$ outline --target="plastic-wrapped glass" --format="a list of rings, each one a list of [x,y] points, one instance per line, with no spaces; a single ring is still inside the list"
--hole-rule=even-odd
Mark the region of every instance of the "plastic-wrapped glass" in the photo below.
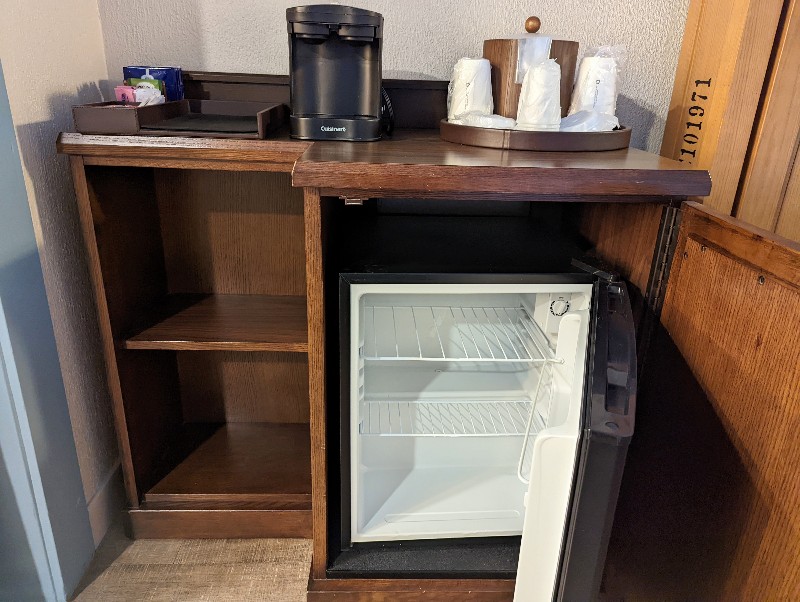
[[[561,120],[560,91],[561,69],[555,59],[549,59],[529,68],[525,75],[521,90],[518,108],[516,129],[536,131],[558,131]]]
[[[582,60],[579,67],[570,107],[568,114],[572,115],[581,111],[593,111],[612,115],[616,115],[616,104],[621,75],[627,53],[625,46],[604,46],[590,52]]]
[[[493,101],[491,83],[491,65],[487,59],[478,59],[462,58],[455,64],[448,90],[447,104],[448,112],[448,120],[452,121],[462,115],[469,113],[474,113],[482,115],[491,115],[493,111]]]

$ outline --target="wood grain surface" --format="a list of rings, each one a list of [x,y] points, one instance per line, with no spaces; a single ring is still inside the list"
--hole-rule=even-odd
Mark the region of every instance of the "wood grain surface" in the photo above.
[[[337,142],[317,142],[295,164],[292,181],[294,186],[334,189],[359,189],[378,192],[407,191],[466,193],[484,192],[498,194],[558,195],[664,195],[668,196],[707,195],[711,188],[707,172],[691,169],[675,161],[634,149],[589,153],[510,151],[458,145],[443,141],[434,133],[418,130],[399,132],[390,140],[357,144]]]
[[[781,26],[780,33],[758,117],[757,125],[750,146],[735,207],[735,217],[766,230],[776,231],[784,210],[790,212],[795,205],[795,221],[800,211],[800,190],[789,190],[790,180],[794,176],[798,146],[800,142],[800,4],[795,0],[789,0]],[[780,234],[800,241],[800,223],[795,236],[784,230]]]
[[[747,265],[761,273],[768,274],[791,286],[800,287],[800,243],[783,238],[771,232],[746,224],[741,221],[693,202],[685,204],[683,232],[691,232],[692,238],[716,247],[718,251],[734,258],[739,262]],[[681,256],[676,254],[676,265],[680,265]]]
[[[228,424],[222,427],[165,477],[145,494],[145,502],[213,501],[235,503],[241,496],[247,502],[303,502],[307,504],[306,509],[310,509],[311,482],[309,433],[307,425],[285,425],[258,423]]]
[[[115,352],[115,336],[111,328],[110,319],[95,229],[95,214],[98,210],[96,196],[87,179],[82,157],[70,157],[70,166],[78,207],[84,243],[86,251],[99,326],[107,379],[109,386],[116,432],[120,451],[120,457],[127,500],[129,505],[134,506],[139,503],[139,492],[136,481],[132,458],[131,446]]]
[[[156,183],[169,289],[170,293],[182,293],[270,295],[306,295],[303,238],[303,210],[302,191],[290,187],[289,176],[284,174],[242,172],[238,173],[182,170],[155,170]]]
[[[483,193],[501,195],[537,195],[606,196],[610,195],[703,196],[710,192],[710,179],[705,171],[688,169],[685,165],[635,149],[590,153],[561,153],[513,152],[456,145],[442,141],[436,132],[425,130],[397,131],[393,138],[371,143],[317,142],[298,149],[292,141],[241,141],[177,138],[171,139],[122,136],[84,136],[77,134],[61,134],[58,150],[65,153],[82,155],[89,164],[185,168],[184,173],[194,170],[237,170],[242,175],[250,170],[267,171],[274,168],[272,161],[283,161],[284,171],[293,172],[293,186],[335,189],[358,189],[372,192],[459,193]]]
[[[163,451],[182,422],[174,357],[169,355],[145,356],[109,346],[108,337],[121,340],[146,309],[166,294],[166,281],[157,206],[151,169],[131,169],[124,172],[114,169],[79,166],[76,162],[74,177],[97,302],[110,388],[121,445],[123,470],[128,484],[129,503],[135,507],[142,492],[151,486],[162,470]]]
[[[167,315],[148,328],[126,339],[122,345],[127,349],[211,350],[307,352],[306,302],[303,296],[235,295],[211,295],[184,306],[180,299],[168,298],[165,302],[166,308],[156,308],[156,315]],[[176,306],[183,308],[173,313],[168,308]]]
[[[640,292],[646,293],[664,206],[648,204],[625,205],[609,204],[597,204],[584,207],[581,214],[580,232],[592,244],[598,255],[610,264],[623,277],[638,288]]]
[[[324,578],[327,564],[327,485],[326,404],[325,383],[326,379],[324,273],[323,262],[323,202],[317,189],[306,188],[304,194],[306,276],[308,284],[307,309],[309,334],[308,339],[308,351],[310,422],[312,484],[313,548],[311,573],[314,578]]]
[[[312,143],[290,140],[287,133],[278,138],[269,140],[231,140],[207,138],[157,137],[139,136],[108,136],[61,133],[57,142],[57,148],[60,153],[84,156],[90,165],[95,158],[97,164],[132,165],[155,167],[180,167],[191,169],[241,170],[243,165],[266,171],[276,171],[291,172],[293,164]]]
[[[792,240],[800,242],[800,162],[797,161],[800,155],[796,155],[784,197],[784,200],[775,230],[777,234]]]
[[[796,327],[800,322],[800,249],[796,246],[776,252],[782,241],[759,232],[750,232],[745,225],[695,206],[688,207],[682,223],[676,256],[662,316],[663,322],[710,401],[742,462],[748,482],[740,489],[750,492],[745,500],[736,544],[720,600],[791,600],[800,598],[800,516],[796,501],[800,495],[800,448],[797,444],[797,433],[800,429],[800,351]]]
[[[483,58],[488,59],[492,66],[492,91],[494,103],[494,113],[516,119],[522,84],[516,82],[519,47],[519,39],[491,39],[483,41]],[[554,58],[561,68],[561,86],[560,93],[561,117],[566,116],[570,105],[579,48],[578,42],[563,40],[552,40],[550,54],[550,58]]]
[[[184,418],[189,421],[307,423],[309,419],[308,380],[308,362],[305,354],[282,352],[181,351],[177,353],[178,371],[180,375],[182,405]]]
[[[129,512],[133,539],[228,539],[251,538],[309,538],[311,534],[311,512],[306,510],[256,510],[240,509],[234,510],[224,509],[176,510],[154,509],[147,504]]]
[[[735,198],[750,137],[761,96],[764,78],[770,58],[784,0],[692,0],[689,7],[683,42],[661,150],[663,156],[685,161],[685,165],[710,170],[715,187],[706,203],[712,207],[730,214]]]
[[[317,579],[312,576],[309,582],[308,601],[341,600],[351,602],[382,602],[395,601],[410,602],[420,600],[455,602],[463,600],[474,602],[510,602],[513,597],[515,580],[503,579],[326,579]]]

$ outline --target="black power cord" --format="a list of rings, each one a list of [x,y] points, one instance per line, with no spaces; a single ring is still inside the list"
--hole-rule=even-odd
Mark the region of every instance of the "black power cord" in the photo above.
[[[381,129],[386,136],[391,137],[394,129],[395,119],[391,100],[385,88],[381,87],[381,102],[380,109]]]

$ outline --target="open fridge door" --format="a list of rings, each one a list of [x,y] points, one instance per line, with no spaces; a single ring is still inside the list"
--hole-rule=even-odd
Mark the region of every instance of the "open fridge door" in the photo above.
[[[597,598],[628,445],[634,426],[636,379],[635,337],[629,299],[624,284],[601,282],[595,294],[592,332],[584,332],[590,325],[584,319],[562,322],[556,353],[565,359],[564,363],[553,365],[553,386],[571,387],[571,400],[565,421],[544,430],[525,442],[520,463],[520,477],[529,482],[525,500],[525,514],[514,602],[535,602],[553,600],[592,600]],[[567,352],[589,334],[589,346],[577,346],[577,353]]]

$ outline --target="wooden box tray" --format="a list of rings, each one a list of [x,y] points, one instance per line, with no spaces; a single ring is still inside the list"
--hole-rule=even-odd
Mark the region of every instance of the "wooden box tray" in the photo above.
[[[561,152],[583,152],[617,150],[626,148],[630,145],[631,128],[625,126],[613,131],[593,132],[532,131],[485,128],[454,124],[442,119],[440,123],[440,135],[443,140],[461,144],[507,150],[523,150]]]
[[[144,107],[116,102],[95,103],[73,107],[74,122],[78,132],[89,134],[109,134],[261,139],[266,138],[267,134],[286,123],[287,109],[284,104],[252,101],[185,100]]]

